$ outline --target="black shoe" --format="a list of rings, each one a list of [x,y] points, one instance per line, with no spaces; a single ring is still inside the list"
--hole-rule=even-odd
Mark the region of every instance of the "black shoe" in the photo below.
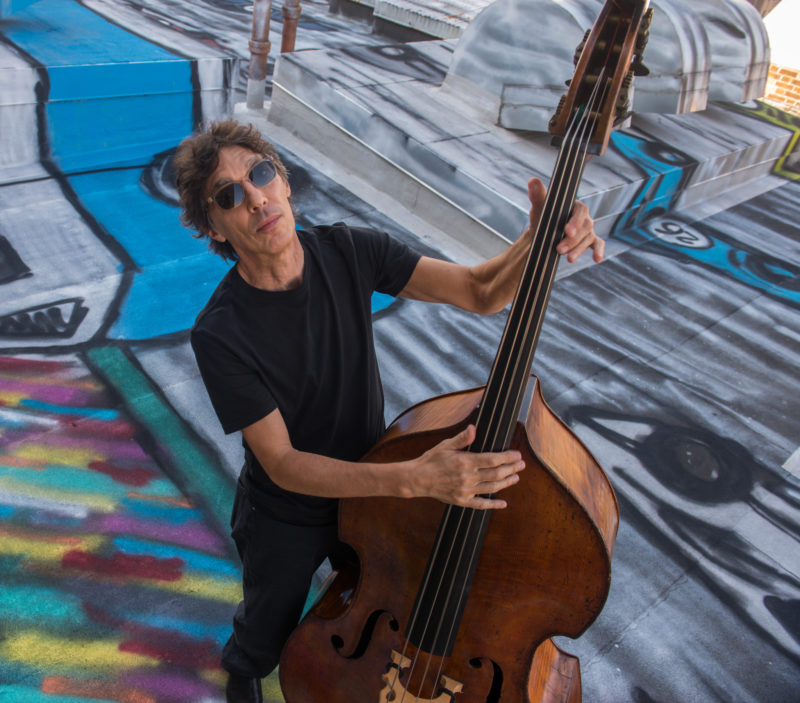
[[[263,703],[261,684],[261,680],[257,678],[249,678],[233,674],[229,674],[226,689],[226,699],[227,703]]]

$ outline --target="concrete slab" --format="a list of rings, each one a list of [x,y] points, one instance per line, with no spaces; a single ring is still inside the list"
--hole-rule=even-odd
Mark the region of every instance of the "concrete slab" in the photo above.
[[[364,18],[374,18],[436,38],[457,38],[468,24],[477,14],[491,3],[489,0],[462,0],[455,2],[448,0],[434,0],[430,2],[420,2],[413,0],[331,0],[331,7],[339,12],[345,6],[363,7],[367,12],[361,13]]]
[[[800,191],[790,159],[800,126],[784,114],[753,106],[743,113],[722,104],[689,122],[645,118],[618,136],[608,154],[592,163],[583,193],[611,237],[606,263],[561,266],[534,363],[547,399],[603,464],[620,498],[622,523],[615,547],[611,590],[604,611],[582,638],[562,645],[580,656],[585,701],[735,700],[750,703],[795,700],[800,662],[797,438],[800,242]],[[166,703],[222,701],[224,679],[217,662],[236,602],[240,575],[224,524],[241,452],[237,437],[221,436],[186,340],[186,330],[226,268],[179,225],[168,156],[182,132],[163,153],[120,170],[101,163],[93,172],[65,173],[46,158],[51,131],[64,123],[37,120],[36,85],[48,72],[11,41],[0,44],[2,95],[18,95],[0,126],[0,284],[3,313],[38,304],[48,320],[70,320],[64,299],[80,297],[87,314],[70,337],[53,324],[23,338],[10,333],[13,314],[0,319],[0,697],[18,703],[57,698],[75,701],[145,699]],[[437,81],[451,51],[448,41],[392,46],[359,25],[328,15],[325,2],[304,1],[298,44],[319,51],[302,80],[333,104],[352,103],[351,118],[375,143],[331,126],[336,117],[292,103],[290,130],[268,121],[266,112],[236,108],[237,118],[253,122],[278,143],[289,168],[301,225],[339,220],[383,228],[425,253],[473,263],[502,248],[517,234],[523,180],[532,172],[549,176],[548,140],[486,128],[471,97],[438,96]],[[484,384],[506,316],[478,317],[446,307],[395,300],[374,315],[374,330],[386,393],[387,418],[432,395]],[[225,56],[246,57],[247,3],[173,0],[84,0],[85,5],[161,48],[190,58],[194,40]],[[146,132],[164,127],[155,119],[133,119],[118,102],[109,118]],[[476,216],[489,198],[509,229],[494,234]],[[450,167],[456,196],[473,179],[481,188],[459,203],[441,193]],[[104,132],[86,121],[80,144],[95,155]],[[216,112],[195,91],[186,124]],[[283,701],[275,675],[265,681],[266,701]],[[306,121],[326,138],[320,145],[296,124]],[[382,140],[406,161],[387,158]]]
[[[269,119],[321,148],[323,144],[351,140],[365,151],[374,151],[399,171],[423,182],[442,199],[465,211],[481,224],[469,238],[492,237],[515,238],[525,225],[525,183],[532,174],[548,180],[556,154],[545,134],[507,130],[488,121],[486,113],[465,94],[456,94],[442,83],[455,44],[437,40],[398,47],[361,47],[351,50],[324,49],[281,56],[277,64]],[[658,151],[661,144],[681,144],[673,159],[689,180],[681,189],[681,207],[717,197],[740,183],[766,176],[787,149],[791,136],[785,129],[758,123],[741,113],[716,105],[703,112],[677,116],[637,114],[627,134]],[[602,233],[608,234],[632,203],[643,205],[635,196],[648,178],[617,143],[626,138],[623,131],[604,157],[589,162],[578,194],[591,207]]]

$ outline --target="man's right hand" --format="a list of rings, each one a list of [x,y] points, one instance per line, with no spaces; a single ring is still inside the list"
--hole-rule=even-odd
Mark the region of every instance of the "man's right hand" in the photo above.
[[[444,440],[415,460],[408,487],[410,492],[406,497],[431,497],[450,504],[476,509],[494,509],[507,507],[506,501],[498,498],[485,498],[519,482],[519,473],[525,466],[520,453],[514,449],[501,452],[472,453],[466,450],[475,439],[476,431],[474,425],[469,425],[459,434]]]

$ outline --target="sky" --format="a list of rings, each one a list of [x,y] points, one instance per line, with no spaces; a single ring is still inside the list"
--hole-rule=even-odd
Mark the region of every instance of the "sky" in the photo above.
[[[764,19],[770,41],[772,62],[779,65],[794,68],[800,68],[800,16],[800,0],[782,0]]]

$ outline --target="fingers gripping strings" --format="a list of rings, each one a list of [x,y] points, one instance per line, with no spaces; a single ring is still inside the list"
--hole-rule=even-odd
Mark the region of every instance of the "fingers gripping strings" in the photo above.
[[[500,451],[508,448],[527,384],[523,382],[529,373],[536,341],[542,324],[543,313],[555,275],[558,257],[555,248],[574,202],[587,154],[594,118],[608,88],[602,71],[585,106],[575,111],[557,160],[550,188],[500,346],[476,421],[477,437],[469,451]],[[450,694],[457,683],[442,675],[443,666],[453,647],[491,512],[448,505],[445,511],[411,616],[402,653],[396,660],[393,674],[387,675],[387,701],[414,703],[423,700],[434,701],[441,692],[438,681],[445,681]],[[413,693],[398,681],[407,666],[406,682],[419,681]],[[423,689],[431,692],[431,697],[422,699]],[[417,680],[413,675],[421,666],[422,672]],[[414,648],[413,658],[407,657],[410,647]]]

